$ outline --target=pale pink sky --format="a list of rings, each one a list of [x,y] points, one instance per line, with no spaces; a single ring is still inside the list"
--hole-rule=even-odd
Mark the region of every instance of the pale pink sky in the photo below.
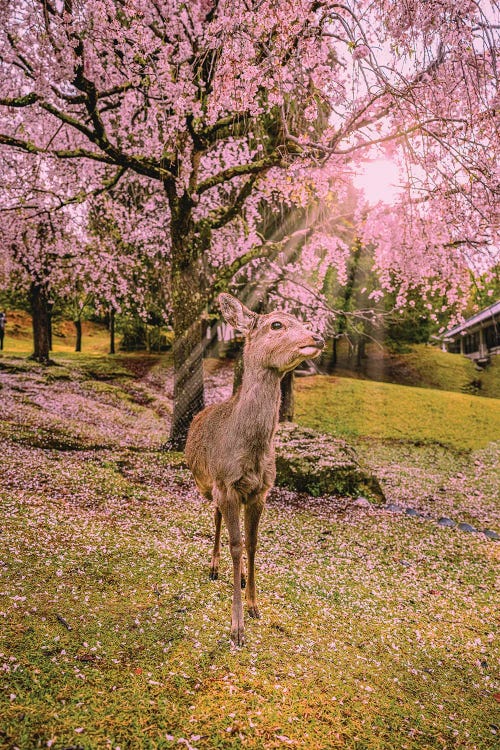
[[[354,184],[356,188],[362,189],[369,203],[373,205],[380,201],[388,204],[392,204],[396,198],[400,190],[401,179],[397,165],[389,159],[380,158],[359,165],[353,179]]]

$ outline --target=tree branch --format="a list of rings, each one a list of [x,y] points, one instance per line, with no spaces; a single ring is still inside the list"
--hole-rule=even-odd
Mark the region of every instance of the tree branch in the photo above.
[[[281,250],[281,243],[267,243],[264,245],[255,246],[245,253],[237,258],[227,266],[219,271],[214,280],[209,291],[208,305],[214,300],[220,292],[226,291],[229,283],[235,274],[255,259],[262,258],[271,258]]]
[[[230,167],[206,179],[199,183],[196,192],[199,195],[211,188],[229,181],[235,177],[247,175],[258,175],[275,166],[284,166],[283,155],[275,153],[265,157],[257,161]]]
[[[52,209],[45,207],[41,209],[36,205],[31,206],[26,204],[11,205],[0,209],[0,213],[7,213],[10,211],[17,211],[21,209],[24,211],[32,210],[34,212],[29,214],[29,218],[32,219],[40,215],[49,214],[51,210],[57,211],[69,205],[82,203],[89,198],[98,196],[112,189],[126,172],[125,168],[120,167],[110,178],[103,181],[101,186],[90,191],[78,193],[64,200],[56,193],[50,190],[35,190],[39,193],[47,194],[56,199],[59,204]]]
[[[32,92],[28,94],[23,96],[11,98],[0,98],[0,105],[10,107],[22,107],[29,106],[33,104],[39,100],[38,94]]]
[[[97,107],[98,95],[95,84],[83,75],[83,65],[79,65],[74,82],[75,87],[82,91],[85,95],[84,105],[87,111],[93,126],[93,131],[88,130],[85,134],[94,143],[117,165],[132,169],[138,173],[161,181],[174,180],[174,176],[169,167],[172,165],[164,166],[166,160],[162,159],[161,166],[152,160],[126,154],[111,143],[106,132],[104,124]],[[63,121],[75,127],[74,123],[70,122],[67,117],[62,117]],[[81,58],[83,54],[81,43],[79,49]]]
[[[29,141],[19,139],[9,135],[0,133],[0,145],[5,145],[13,147],[29,153],[46,155],[64,159],[79,158],[88,158],[92,160],[102,162],[108,164],[115,164],[115,161],[108,156],[99,152],[89,151],[82,148],[72,149],[55,149],[51,150],[37,145]]]
[[[251,127],[252,121],[246,113],[238,113],[222,118],[212,125],[199,130],[193,129],[193,135],[205,149],[216,143],[218,139],[230,136],[236,137],[245,135]]]
[[[351,147],[341,150],[336,151],[337,154],[345,155],[363,148],[367,148],[379,143],[387,142],[410,134],[420,130],[424,131],[423,125],[438,121],[440,120],[431,120],[424,123],[419,123],[403,131],[397,131],[386,136],[375,139],[369,139],[360,143],[358,143]]]
[[[223,227],[240,213],[246,200],[251,194],[255,183],[260,175],[251,175],[244,185],[241,189],[233,203],[229,206],[220,208],[210,212],[206,220],[209,224],[211,229],[217,229]]]

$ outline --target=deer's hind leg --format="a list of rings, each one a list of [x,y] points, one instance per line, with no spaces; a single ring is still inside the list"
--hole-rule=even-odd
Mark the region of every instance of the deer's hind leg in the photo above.
[[[195,482],[200,493],[204,497],[214,503],[214,515],[215,535],[209,574],[210,580],[217,580],[220,560],[220,542],[222,515],[217,504],[217,491],[216,486],[212,487],[207,484],[207,477],[195,476]]]
[[[214,543],[209,576],[211,580],[218,580],[218,574],[220,558],[220,540],[221,532],[222,514],[218,507],[215,505],[214,514],[215,534]]]
[[[214,519],[215,533],[214,542],[209,575],[210,580],[218,580],[218,576],[220,560],[220,543],[222,519],[222,513],[216,505],[214,511]],[[243,554],[242,556],[241,561],[241,571],[240,575],[241,581],[241,588],[244,589],[246,585],[245,563]]]

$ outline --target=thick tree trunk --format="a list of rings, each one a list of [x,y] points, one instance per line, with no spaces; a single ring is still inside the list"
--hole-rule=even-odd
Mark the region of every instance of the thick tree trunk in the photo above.
[[[173,183],[164,183],[171,211],[170,228],[172,252],[171,271],[171,285],[174,339],[173,349],[174,369],[174,404],[170,436],[167,447],[172,450],[183,450],[189,427],[193,418],[204,406],[203,359],[204,342],[202,317],[207,305],[208,293],[206,270],[207,256],[211,240],[209,226],[195,225],[192,214],[194,204],[187,192],[179,197]]]
[[[109,354],[115,354],[115,310],[111,307],[109,315],[109,322],[110,344],[110,349]]]
[[[193,321],[186,330],[180,331],[176,329],[173,349],[174,359],[174,406],[169,444],[171,450],[183,450],[189,427],[194,416],[204,408],[203,361],[203,353],[201,341],[201,327],[199,321]]]
[[[280,387],[281,389],[281,398],[279,416],[279,422],[294,422],[294,416],[295,401],[294,392],[294,382],[295,376],[293,371],[285,374],[281,381]]]
[[[204,345],[202,315],[207,305],[207,289],[203,263],[207,248],[203,246],[203,240],[192,231],[189,204],[180,203],[176,208],[171,220],[172,252],[171,281],[174,336],[173,352],[174,366],[174,405],[171,429],[168,447],[172,450],[183,450],[191,421],[196,414],[204,408],[203,354]]]
[[[50,305],[47,298],[46,292],[42,286],[36,283],[32,283],[30,289],[30,302],[32,318],[33,336],[34,351],[31,358],[36,361],[47,364],[50,360],[50,340],[51,336],[50,313]]]
[[[174,405],[169,445],[171,450],[183,450],[190,424],[193,418],[204,406],[203,361],[202,325],[201,317],[203,295],[201,287],[202,281],[194,269],[182,269],[174,274],[172,287],[173,293],[174,342],[173,347],[174,369]]]
[[[49,342],[49,351],[53,351],[53,337],[52,314],[54,303],[52,302],[47,302],[48,316],[48,320]]]
[[[76,337],[75,352],[82,352],[82,324],[81,319],[77,319],[73,321],[76,331]]]

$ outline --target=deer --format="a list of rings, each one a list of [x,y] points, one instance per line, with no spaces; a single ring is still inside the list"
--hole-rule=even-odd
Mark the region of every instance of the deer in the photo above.
[[[195,416],[189,428],[185,450],[185,457],[200,494],[213,503],[215,534],[209,577],[217,581],[219,568],[221,527],[223,519],[228,530],[230,551],[233,567],[233,589],[231,615],[231,641],[236,646],[244,645],[244,624],[242,588],[246,588],[246,601],[249,617],[259,618],[255,578],[255,561],[259,523],[269,491],[274,484],[276,476],[274,438],[279,418],[281,378],[306,359],[318,357],[324,347],[324,340],[291,314],[278,311],[262,314],[254,313],[232,295],[223,292],[218,298],[223,319],[245,336],[243,355],[243,376],[240,388],[229,400],[206,407]],[[244,525],[247,566],[246,581],[243,560],[243,545],[240,521],[242,507],[244,512]]]

